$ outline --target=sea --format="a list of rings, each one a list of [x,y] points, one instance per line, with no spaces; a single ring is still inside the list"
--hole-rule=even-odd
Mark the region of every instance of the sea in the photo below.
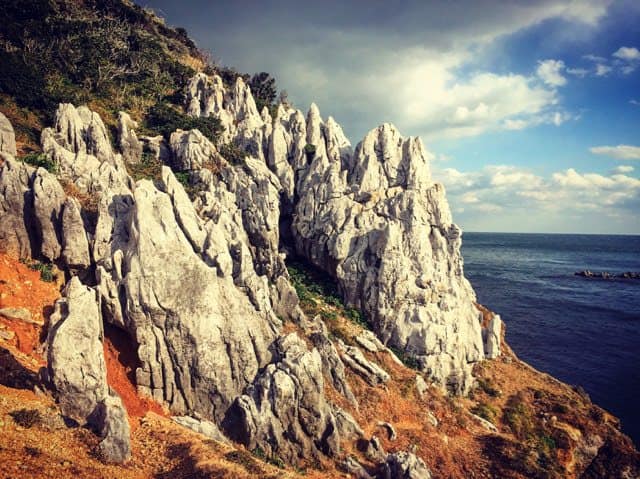
[[[462,250],[466,275],[475,289],[479,302],[500,315],[506,325],[506,339],[519,358],[569,384],[582,386],[594,402],[620,418],[623,430],[640,447],[640,280],[624,279],[603,280],[574,276],[575,271],[587,270],[620,273],[628,271],[640,272],[640,236],[598,235],[476,233],[463,234]]]

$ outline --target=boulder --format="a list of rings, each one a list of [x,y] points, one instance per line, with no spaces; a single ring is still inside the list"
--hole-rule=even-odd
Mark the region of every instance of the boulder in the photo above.
[[[432,476],[430,471],[422,460],[414,454],[409,452],[401,451],[400,452],[389,454],[385,463],[383,477],[386,479],[431,479]]]
[[[15,157],[17,154],[15,139],[15,134],[12,126],[10,122],[4,114],[0,113],[0,152],[5,153],[13,157]]]
[[[63,414],[83,424],[87,422],[87,418],[92,415],[101,401],[106,398],[109,393],[106,378],[106,368],[102,345],[103,334],[100,311],[96,293],[93,289],[83,285],[77,277],[73,277],[65,287],[62,298],[57,301],[50,320],[47,343],[48,347],[48,373]]]
[[[500,354],[501,348],[502,326],[502,321],[499,315],[494,314],[490,320],[486,328],[484,328],[482,332],[485,356],[488,359],[496,359]]]
[[[125,112],[119,112],[118,117],[118,143],[124,160],[129,163],[138,163],[141,159],[143,151],[143,144],[137,137],[135,130],[139,125]]]

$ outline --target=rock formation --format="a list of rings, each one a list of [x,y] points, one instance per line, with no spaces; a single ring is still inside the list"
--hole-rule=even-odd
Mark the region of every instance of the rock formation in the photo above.
[[[291,221],[291,232],[297,253],[335,278],[347,303],[362,310],[383,342],[417,358],[423,370],[433,379],[463,393],[472,385],[470,364],[484,357],[479,314],[473,304],[475,296],[463,273],[460,251],[460,230],[453,224],[442,186],[431,181],[428,156],[419,139],[404,139],[392,125],[386,124],[370,132],[353,152],[339,125],[331,118],[324,122],[313,104],[305,120],[301,112],[280,107],[272,125],[267,148],[260,148],[269,129],[246,95],[246,88],[240,78],[233,89],[226,90],[220,78],[207,79],[201,74],[191,82],[188,93],[189,113],[196,115],[213,115],[221,120],[228,138],[245,145],[249,137],[254,145],[253,153],[262,161],[266,151],[266,162],[280,181],[283,191],[281,209],[284,225]],[[247,132],[250,125],[255,130],[251,136]]]
[[[121,401],[107,390],[101,344],[103,320],[127,332],[141,365],[135,373],[138,391],[167,406],[181,424],[237,441],[292,463],[341,452],[341,441],[362,437],[362,430],[352,417],[325,398],[325,380],[352,405],[358,406],[345,375],[347,367],[376,387],[388,382],[391,375],[362,352],[392,354],[386,344],[415,359],[430,378],[461,393],[470,388],[472,362],[496,354],[496,324],[482,337],[473,291],[463,276],[459,230],[452,222],[442,187],[430,180],[428,156],[418,139],[405,139],[388,123],[370,132],[354,151],[337,123],[331,117],[325,122],[314,104],[306,117],[301,112],[280,106],[273,120],[267,112],[258,113],[249,89],[240,78],[228,89],[219,78],[198,74],[188,86],[187,103],[191,115],[215,115],[225,128],[221,142],[232,142],[251,154],[238,165],[230,165],[198,130],[173,132],[168,143],[161,138],[138,138],[133,120],[123,113],[119,117],[119,153],[112,148],[102,119],[88,108],[59,105],[53,126],[42,131],[42,149],[56,166],[57,176],[16,161],[7,153],[0,169],[0,223],[4,249],[58,263],[71,278],[53,317],[49,340],[49,377],[66,414],[93,425],[102,436],[101,454],[109,461],[123,461],[129,455]],[[291,250],[335,279],[346,303],[363,311],[377,334],[361,333],[353,346],[331,339],[321,318],[305,318],[284,264],[285,252]],[[167,165],[154,180],[132,181],[125,164],[138,162],[144,148],[175,169],[188,172],[193,201]],[[390,471],[420,470],[420,463],[400,456],[387,464]],[[282,332],[284,320],[295,323],[311,341]],[[70,343],[82,339],[83,356],[65,355]],[[68,191],[97,198],[92,211]]]

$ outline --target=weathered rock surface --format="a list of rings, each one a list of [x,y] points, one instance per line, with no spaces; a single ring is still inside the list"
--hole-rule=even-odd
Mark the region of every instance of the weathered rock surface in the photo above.
[[[0,163],[0,251],[12,254],[21,258],[32,257],[39,255],[39,246],[36,239],[35,213],[33,209],[33,192],[31,186],[32,178],[35,172],[34,168],[5,156]]]
[[[332,456],[338,453],[340,449],[336,420],[329,405],[324,398],[323,391],[324,384],[321,359],[317,350],[308,350],[306,344],[296,334],[291,334],[278,340],[275,345],[278,361],[268,365],[245,395],[240,396],[230,410],[225,421],[225,428],[232,438],[252,449],[259,445],[265,449],[267,456],[278,456],[295,463],[298,459],[319,457],[320,452]]]
[[[96,428],[103,439],[98,448],[99,455],[107,462],[123,463],[131,456],[129,423],[126,412],[119,397],[108,389],[102,341],[102,322],[96,292],[91,288],[84,286],[75,275],[68,283],[64,291],[64,297],[56,302],[55,310],[50,319],[48,338],[48,376],[54,388],[56,397],[64,414],[82,424],[88,424]]]
[[[494,314],[489,322],[488,326],[482,332],[484,347],[485,357],[489,359],[494,359],[500,355],[502,331],[502,321],[499,315]]]
[[[402,451],[396,453],[390,454],[387,459],[384,475],[385,479],[431,479],[431,473],[422,460],[412,453]]]
[[[130,459],[131,455],[130,430],[127,412],[122,403],[121,399],[112,393],[99,403],[97,411],[94,420],[96,424],[100,435],[103,439],[98,446],[98,454],[104,462],[113,463],[123,463]]]
[[[54,312],[51,316],[48,337],[48,359],[49,377],[55,389],[57,398],[64,414],[82,423],[93,413],[97,406],[108,394],[108,388],[106,380],[106,367],[102,347],[102,325],[98,301],[94,290],[83,285],[75,276],[66,286],[62,298],[56,303]]]
[[[171,418],[177,423],[185,427],[216,441],[223,443],[229,443],[229,441],[220,430],[216,424],[210,421],[201,420],[188,416],[175,416]]]
[[[343,351],[342,358],[345,364],[358,374],[364,378],[370,385],[375,386],[382,384],[389,381],[390,377],[388,373],[377,364],[367,359],[359,348],[342,344],[341,348]]]
[[[119,112],[118,119],[118,142],[120,150],[125,161],[131,163],[138,163],[142,157],[143,147],[143,143],[139,140],[135,131],[138,125],[126,112]]]
[[[17,153],[16,148],[15,138],[15,134],[13,128],[11,124],[4,114],[0,113],[0,152],[2,152],[15,157]]]

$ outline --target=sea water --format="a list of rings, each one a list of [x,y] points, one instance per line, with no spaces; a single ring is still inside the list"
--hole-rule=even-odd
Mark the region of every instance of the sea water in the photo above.
[[[480,303],[500,314],[506,325],[506,340],[521,359],[569,384],[583,386],[594,402],[620,418],[624,432],[640,446],[640,280],[623,279],[603,280],[574,276],[575,271],[587,270],[620,273],[628,271],[640,272],[640,236],[477,233],[464,233],[462,247],[466,275],[473,285]]]

